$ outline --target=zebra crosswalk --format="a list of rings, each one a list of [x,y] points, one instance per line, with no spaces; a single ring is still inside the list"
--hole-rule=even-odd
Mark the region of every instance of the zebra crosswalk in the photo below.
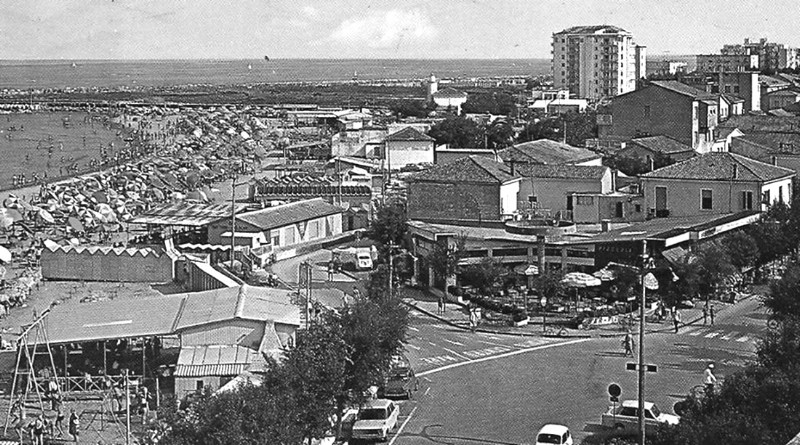
[[[713,326],[692,326],[685,329],[680,333],[689,336],[711,340],[732,341],[739,343],[756,342],[757,340],[757,334],[751,333],[746,333],[735,330],[720,328]]]

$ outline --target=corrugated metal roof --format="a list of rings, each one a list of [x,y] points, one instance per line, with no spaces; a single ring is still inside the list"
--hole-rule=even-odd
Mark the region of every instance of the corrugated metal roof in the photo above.
[[[64,304],[53,308],[47,319],[48,338],[50,343],[72,343],[110,339],[154,336],[170,334],[176,317],[184,300],[180,295],[129,299],[120,299],[87,303]]]
[[[263,357],[255,350],[235,345],[212,345],[208,346],[188,347],[181,348],[175,371],[175,377],[214,376],[226,376],[237,375],[244,371],[251,364],[264,361]]]
[[[64,304],[53,308],[47,319],[49,341],[54,344],[73,343],[111,339],[170,335],[179,333],[186,328],[235,319],[271,321],[300,327],[300,308],[291,302],[288,291],[269,288],[244,285],[203,292],[165,296],[128,299],[119,299],[89,303]]]
[[[267,230],[281,227],[296,223],[344,212],[341,208],[328,203],[321,198],[315,198],[267,208],[237,215],[237,219],[248,223],[262,230]]]
[[[174,203],[160,206],[143,213],[130,221],[131,223],[142,224],[186,226],[198,227],[206,225],[231,215],[231,205],[227,204],[198,204]],[[238,212],[246,208],[246,204],[238,204],[236,210]]]
[[[519,176],[511,175],[509,167],[503,164],[482,156],[474,155],[470,155],[445,164],[439,164],[421,172],[412,175],[407,179],[410,181],[432,181],[449,183],[458,182],[465,182],[495,184],[501,184],[519,178]]]

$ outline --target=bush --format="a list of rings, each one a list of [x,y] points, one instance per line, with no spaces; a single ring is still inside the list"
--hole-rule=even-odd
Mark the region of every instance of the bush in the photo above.
[[[517,310],[512,313],[512,320],[515,322],[519,322],[524,320],[528,318],[528,314],[526,311],[522,310]]]
[[[447,292],[451,295],[458,297],[462,295],[462,290],[460,287],[451,285],[447,287]]]

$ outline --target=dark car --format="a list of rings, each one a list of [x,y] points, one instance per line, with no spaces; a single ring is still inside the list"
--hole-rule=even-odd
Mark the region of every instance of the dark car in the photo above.
[[[416,376],[414,371],[407,359],[401,355],[394,359],[387,376],[382,387],[380,387],[378,392],[380,397],[405,397],[410,399],[415,391],[419,389],[419,380]]]

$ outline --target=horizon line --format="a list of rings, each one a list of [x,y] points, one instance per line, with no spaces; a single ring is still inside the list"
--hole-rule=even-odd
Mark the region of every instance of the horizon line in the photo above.
[[[439,58],[417,57],[403,57],[399,58],[385,57],[353,57],[335,58],[313,57],[277,57],[266,60],[262,57],[256,58],[217,58],[213,57],[205,58],[123,58],[116,59],[102,58],[32,58],[24,59],[4,58],[0,57],[0,62],[97,62],[153,62],[176,61],[189,61],[193,62],[202,61],[264,61],[269,62],[283,60],[308,60],[331,61],[376,60],[392,60],[396,61],[411,60],[449,61],[466,60],[544,60],[551,61],[551,57],[447,57]],[[654,53],[646,56],[662,56],[679,57],[696,56],[696,54],[680,54]]]

